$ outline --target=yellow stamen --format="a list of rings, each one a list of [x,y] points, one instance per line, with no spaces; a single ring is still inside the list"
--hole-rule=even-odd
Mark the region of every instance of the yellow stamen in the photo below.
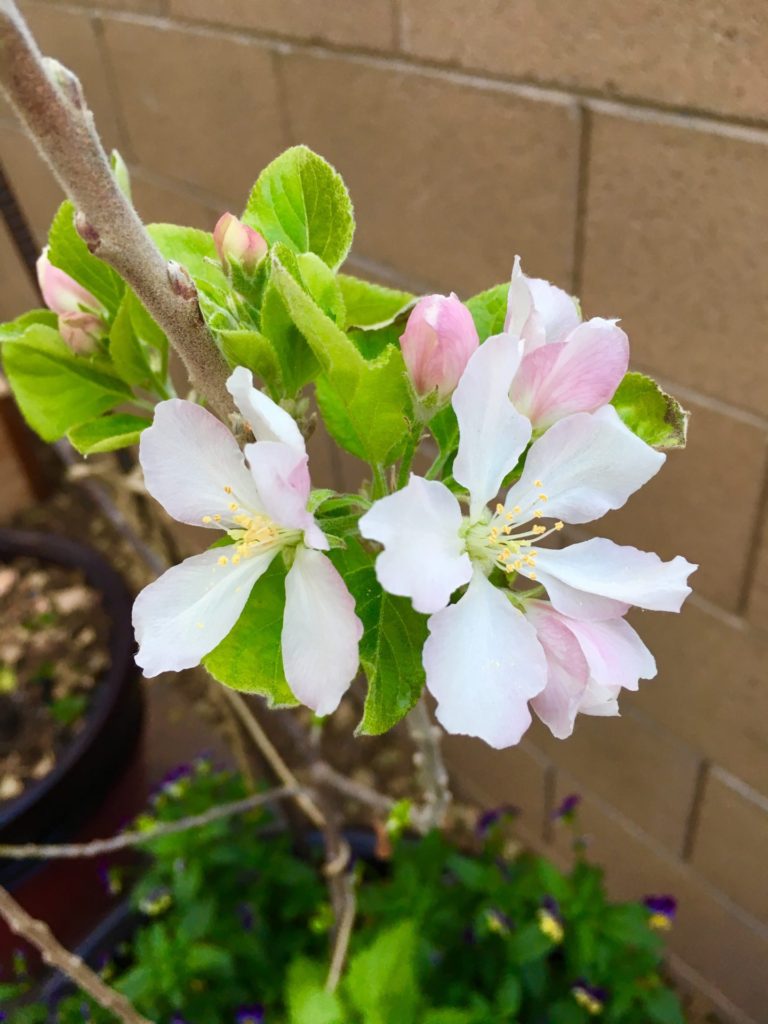
[[[218,564],[221,566],[226,566],[229,562],[229,560],[227,556],[222,555],[218,559]]]
[[[210,515],[206,515],[202,517],[202,522],[205,524],[209,524],[212,522],[212,518]]]
[[[558,521],[554,524],[554,528],[557,532],[558,531],[562,530],[564,528],[564,524],[562,521]]]

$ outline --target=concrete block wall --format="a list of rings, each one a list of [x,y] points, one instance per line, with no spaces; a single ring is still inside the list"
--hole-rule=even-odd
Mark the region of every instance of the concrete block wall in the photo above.
[[[257,171],[289,143],[305,142],[334,162],[350,185],[359,224],[351,268],[415,290],[455,289],[462,297],[507,277],[516,251],[527,269],[581,295],[587,315],[621,316],[632,341],[635,367],[652,372],[693,411],[689,450],[671,455],[663,473],[624,509],[599,523],[602,534],[670,556],[679,552],[700,563],[694,595],[680,616],[638,615],[635,622],[656,654],[660,676],[623,700],[621,720],[581,720],[572,741],[556,742],[535,727],[521,748],[496,755],[474,742],[452,740],[458,784],[481,803],[513,802],[523,807],[522,833],[555,856],[566,855],[565,839],[549,818],[560,797],[573,790],[584,794],[583,826],[617,896],[674,891],[682,907],[670,939],[677,976],[726,1021],[767,1021],[768,889],[768,81],[768,9],[762,0],[637,0],[632,5],[608,0],[471,0],[93,0],[89,3],[30,0],[23,7],[44,49],[80,73],[106,142],[121,149],[133,172],[137,204],[144,216],[211,228],[222,209],[240,210]],[[0,157],[40,240],[60,196],[32,149],[0,107]],[[0,234],[0,314],[11,316],[29,304],[29,292],[6,238]]]

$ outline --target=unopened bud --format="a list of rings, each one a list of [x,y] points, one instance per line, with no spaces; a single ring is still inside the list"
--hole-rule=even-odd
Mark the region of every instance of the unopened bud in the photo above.
[[[453,292],[449,297],[438,295],[428,296],[419,300],[410,315],[400,342],[405,362],[416,391],[422,397],[436,390],[442,399],[453,392],[470,358],[479,345],[479,338],[471,314]]]
[[[86,104],[82,86],[77,76],[68,68],[54,58],[44,57],[43,62],[50,78],[69,103],[79,109],[85,109]]]
[[[246,271],[252,271],[268,252],[268,243],[258,231],[243,223],[231,213],[225,213],[219,219],[214,229],[213,236],[219,258],[226,270],[230,260],[241,265]]]
[[[64,341],[75,354],[82,355],[92,354],[96,350],[98,339],[104,335],[104,326],[102,320],[96,315],[91,313],[78,311],[59,314],[58,323],[59,331]]]
[[[45,305],[57,314],[87,312],[100,316],[103,312],[101,305],[95,297],[65,272],[51,263],[48,257],[48,247],[46,247],[37,261],[36,266],[38,281]]]
[[[188,271],[180,264],[170,259],[167,264],[167,270],[169,279],[173,292],[183,298],[190,301],[197,298],[197,289]]]
[[[74,220],[74,225],[78,234],[86,244],[88,250],[92,253],[96,252],[100,244],[101,239],[98,232],[87,220],[82,211],[77,211]]]

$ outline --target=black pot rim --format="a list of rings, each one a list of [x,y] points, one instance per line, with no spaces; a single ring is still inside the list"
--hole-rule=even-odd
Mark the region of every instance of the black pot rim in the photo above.
[[[131,622],[132,600],[122,578],[99,553],[90,547],[67,538],[42,532],[22,531],[0,528],[0,563],[6,563],[17,557],[32,557],[59,565],[81,569],[88,583],[101,594],[103,607],[110,621],[110,633],[108,643],[110,662],[98,686],[84,726],[62,754],[52,771],[32,785],[16,798],[0,806],[0,833],[26,814],[33,805],[46,798],[61,782],[84,754],[104,727],[118,701],[123,686],[136,671],[132,653],[133,637]]]

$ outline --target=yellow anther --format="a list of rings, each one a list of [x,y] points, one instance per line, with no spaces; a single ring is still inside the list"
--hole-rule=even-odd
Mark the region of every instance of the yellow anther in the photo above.
[[[537,576],[535,572],[531,572],[528,574],[528,578],[533,581],[537,581]]]
[[[538,500],[543,501],[541,502],[546,502],[548,499],[547,495],[543,493],[538,494]]]
[[[213,519],[216,523],[217,522],[221,521],[222,517],[221,514],[215,514],[213,515]]]
[[[562,530],[564,527],[564,523],[561,521],[559,521],[554,524],[554,529],[558,531]]]
[[[541,480],[538,479],[534,481],[534,486],[538,488],[542,488],[543,484]]]
[[[536,518],[540,518],[544,515],[543,511],[539,509],[539,510],[534,511],[533,515],[535,519]]]
[[[522,568],[522,560],[518,559],[513,563],[512,567],[514,571],[519,572]]]
[[[493,541],[497,540],[498,536],[498,529],[495,527],[493,527],[490,532],[490,539]]]
[[[225,566],[228,564],[229,560],[227,556],[222,555],[218,559],[218,564],[221,566]]]
[[[205,524],[209,524],[212,522],[212,518],[210,515],[206,515],[202,517],[202,522]]]
[[[520,514],[521,512],[521,507],[517,504],[512,510],[513,515],[516,516]]]
[[[514,518],[514,515],[511,511],[506,513],[504,518],[507,522],[511,522]]]
[[[500,552],[499,557],[499,561],[505,562],[510,556],[510,550],[505,548]]]
[[[233,488],[231,486],[227,485],[224,488],[225,493],[230,494],[234,493],[233,492]],[[542,486],[539,484],[537,484],[537,486]]]
[[[237,503],[233,501],[229,505],[229,510],[233,512],[237,510],[239,506],[238,505]]]
[[[233,565],[238,564],[241,560],[241,553],[237,553],[233,555],[231,560]]]
[[[502,528],[502,532],[504,535],[508,535],[512,533],[512,527],[511,525],[507,525]]]
[[[497,503],[495,510],[496,514],[500,515],[504,513],[504,507],[501,503]]]
[[[546,532],[546,527],[542,525],[536,525],[532,527],[532,532],[536,535],[540,535]]]

